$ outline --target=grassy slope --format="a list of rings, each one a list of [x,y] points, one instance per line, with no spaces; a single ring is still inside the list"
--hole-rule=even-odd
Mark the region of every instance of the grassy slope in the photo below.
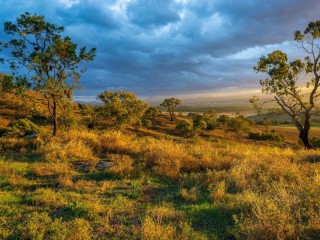
[[[0,138],[0,150],[2,154],[0,161],[0,238],[23,239],[207,239],[282,239],[286,238],[315,239],[320,235],[320,159],[318,150],[307,151],[291,149],[297,138],[292,129],[276,127],[276,131],[284,134],[289,141],[285,144],[263,143],[249,141],[243,136],[238,139],[230,133],[226,134],[220,130],[215,130],[204,138],[198,137],[188,140],[175,136],[174,125],[162,118],[165,123],[152,130],[141,129],[135,134],[130,132],[73,130],[67,133],[62,133],[59,138],[47,142],[40,139],[33,141],[11,138]],[[109,159],[113,166],[105,170],[99,170],[95,166],[100,159]],[[1,119],[9,119],[15,115],[11,113]]]

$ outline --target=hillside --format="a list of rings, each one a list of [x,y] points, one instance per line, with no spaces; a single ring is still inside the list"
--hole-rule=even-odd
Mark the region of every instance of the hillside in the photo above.
[[[0,149],[1,153],[0,166],[0,239],[187,239],[316,239],[320,234],[320,176],[320,150],[305,151],[298,145],[295,131],[292,127],[272,126],[271,128],[285,136],[285,142],[261,141],[250,140],[243,132],[239,137],[233,133],[227,133],[222,129],[216,129],[188,139],[181,137],[175,129],[176,122],[170,122],[167,115],[162,114],[154,118],[152,128],[130,128],[123,130],[104,129],[88,130],[78,114],[78,123],[68,131],[62,130],[58,137],[50,138],[50,119],[37,121],[44,128],[37,138],[31,140],[23,137],[0,137]],[[32,119],[29,106],[24,104],[15,106],[15,100],[9,97],[0,101],[1,126],[5,127],[10,121],[20,117]],[[252,125],[252,131],[264,131],[262,126]]]

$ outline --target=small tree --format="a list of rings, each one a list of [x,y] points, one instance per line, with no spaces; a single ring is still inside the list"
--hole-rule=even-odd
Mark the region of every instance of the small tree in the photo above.
[[[266,118],[262,121],[262,123],[265,127],[265,132],[268,132],[269,131],[269,127],[272,125],[272,121],[270,119]]]
[[[263,104],[259,102],[261,101],[259,99],[257,96],[253,96],[249,101],[253,106],[253,107],[256,111],[259,117],[261,115]]]
[[[135,94],[131,92],[121,91],[116,91],[114,92],[110,91],[106,91],[98,95],[98,99],[102,101],[104,105],[101,109],[101,116],[105,117],[111,121],[115,126],[119,126],[132,125],[136,124],[140,122],[148,106],[146,103],[141,100],[137,99]]]
[[[228,121],[226,130],[227,132],[231,132],[235,133],[237,137],[239,137],[241,132],[248,132],[249,128],[249,124],[248,121],[247,121],[241,117],[236,117],[234,118],[230,118]]]
[[[164,102],[159,105],[165,107],[166,107],[168,112],[169,112],[170,116],[170,120],[173,121],[174,119],[174,113],[177,105],[181,104],[181,100],[180,99],[172,98],[167,98],[169,99],[165,99]]]
[[[318,91],[320,84],[320,20],[314,22],[310,22],[304,32],[296,31],[295,34],[295,40],[302,45],[301,46],[307,54],[304,61],[298,59],[293,61],[289,61],[287,55],[279,50],[277,50],[271,53],[266,57],[262,56],[258,64],[254,69],[258,72],[268,73],[268,78],[260,81],[263,93],[273,94],[276,101],[285,113],[287,113],[292,119],[299,133],[299,137],[302,141],[306,149],[313,148],[309,142],[310,118],[315,112],[316,103],[320,95]],[[310,81],[305,81],[304,87],[299,84],[299,76],[304,73],[311,76],[309,77]],[[303,91],[303,87],[311,89],[307,91]]]
[[[26,13],[21,15],[15,23],[9,22],[5,22],[4,29],[7,34],[13,35],[13,39],[8,42],[8,47],[12,47],[12,55],[13,59],[8,60],[12,70],[15,75],[20,68],[25,68],[25,78],[32,81],[34,85],[34,90],[38,91],[44,96],[40,99],[46,102],[48,110],[54,121],[53,136],[57,135],[58,127],[58,104],[62,101],[71,101],[73,90],[76,88],[80,78],[80,73],[85,69],[78,69],[79,63],[83,61],[92,61],[95,55],[95,48],[87,51],[85,46],[77,50],[77,44],[73,43],[69,37],[63,37],[59,34],[63,33],[64,28],[47,22],[44,16],[32,15]]]

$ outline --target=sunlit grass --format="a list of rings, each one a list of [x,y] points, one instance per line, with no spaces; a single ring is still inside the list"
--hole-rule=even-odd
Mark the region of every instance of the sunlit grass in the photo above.
[[[60,138],[47,141],[36,150],[27,147],[28,141],[5,138],[1,139],[5,157],[0,159],[0,238],[41,239],[71,239],[113,238],[120,239],[260,239],[262,235],[266,239],[313,239],[320,234],[320,203],[319,199],[320,185],[320,150],[307,151],[278,146],[268,146],[247,142],[237,142],[231,139],[201,138],[171,140],[157,137],[142,137],[118,131],[89,131],[73,130],[63,133]],[[110,161],[110,166],[100,170],[94,166],[101,160]],[[27,148],[27,152],[12,154],[13,149]],[[78,168],[82,165],[91,167]]]

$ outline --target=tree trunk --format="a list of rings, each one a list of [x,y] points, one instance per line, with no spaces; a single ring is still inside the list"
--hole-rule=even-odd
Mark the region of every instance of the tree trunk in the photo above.
[[[309,142],[309,138],[310,122],[310,117],[311,117],[309,113],[307,112],[305,115],[305,120],[303,129],[301,130],[299,136],[302,141],[304,145],[305,149],[312,149],[312,147],[310,143]]]
[[[174,112],[170,112],[169,111],[170,115],[171,123],[174,119]]]
[[[56,136],[58,131],[58,123],[57,108],[57,103],[55,99],[53,102],[53,113],[52,111],[53,115],[54,121],[53,136]]]
[[[299,134],[299,137],[302,141],[304,145],[305,149],[312,149],[312,147],[309,141],[310,120],[311,114],[310,116],[310,112],[306,112],[305,115],[305,120],[304,127],[295,117],[295,116],[290,113],[280,101],[276,96],[275,99],[278,104],[279,104],[282,109],[283,110],[291,117],[293,122],[298,130]]]
[[[309,142],[308,133],[309,135],[309,130],[306,130],[304,129],[300,132],[299,137],[302,141],[304,145],[304,148],[307,149],[312,149],[312,147],[310,143]]]

